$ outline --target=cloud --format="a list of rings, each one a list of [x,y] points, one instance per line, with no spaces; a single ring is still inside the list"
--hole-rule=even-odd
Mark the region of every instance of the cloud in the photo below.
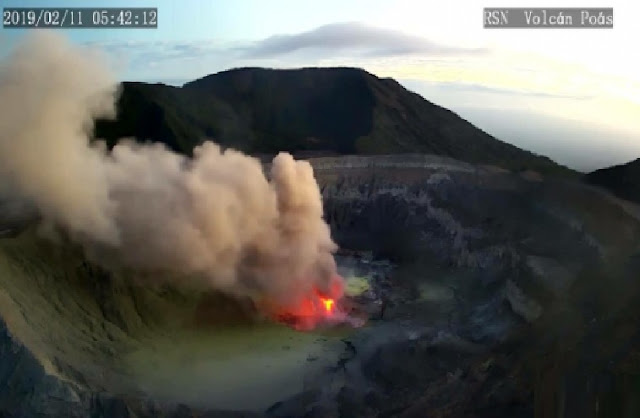
[[[148,41],[138,40],[134,41],[114,40],[82,43],[86,47],[106,52],[117,71],[119,79],[129,81],[160,82],[172,85],[179,85],[198,77],[233,67],[236,60],[233,50],[238,44],[220,42],[212,40],[168,41]]]
[[[348,65],[366,68],[372,63],[386,60],[411,59],[426,59],[432,64],[440,60],[449,62],[487,55],[485,49],[473,49],[442,45],[423,38],[392,30],[352,22],[328,24],[302,33],[287,35],[278,35],[254,41],[200,39],[183,41],[117,40],[86,42],[85,46],[106,51],[121,71],[121,79],[132,80],[159,81],[157,74],[162,74],[163,79],[180,80],[191,79],[231,68],[251,66],[284,67],[325,66],[325,60],[338,60],[338,65]]]
[[[474,49],[453,47],[436,44],[424,38],[403,33],[398,31],[374,27],[355,22],[349,22],[324,25],[309,31],[291,35],[276,35],[257,42],[251,46],[239,48],[244,57],[257,58],[265,58],[289,54],[305,50],[323,51],[332,53],[341,52],[355,53],[360,56],[371,57],[379,57],[400,56],[421,54],[432,55],[457,55],[486,53],[486,49]]]
[[[87,46],[97,47],[113,54],[129,57],[134,65],[147,65],[166,61],[211,58],[236,61],[275,59],[301,52],[313,52],[315,60],[342,55],[357,58],[379,58],[403,56],[417,56],[440,57],[447,59],[457,56],[485,54],[488,50],[480,48],[464,48],[441,45],[420,37],[407,34],[397,31],[370,26],[356,22],[328,24],[302,33],[290,35],[277,35],[253,42],[234,43],[206,40],[198,40],[177,42],[167,41],[104,41],[88,43]]]
[[[584,100],[594,99],[595,95],[591,94],[568,94],[539,91],[523,88],[519,89],[515,88],[497,87],[474,83],[452,82],[432,82],[420,80],[404,79],[397,80],[411,89],[427,89],[429,90],[438,89],[448,93],[454,92],[469,93],[483,93],[510,96],[543,98],[552,99],[561,99]]]
[[[611,126],[601,119],[594,118],[588,122],[565,117],[559,114],[548,114],[535,107],[520,109],[510,106],[499,108],[487,108],[478,103],[477,105],[457,107],[456,112],[466,119],[500,139],[525,149],[547,156],[560,163],[582,172],[587,172],[600,168],[626,162],[640,155],[640,144],[638,140],[637,130],[629,130],[621,126]]]
[[[213,54],[229,52],[230,48],[220,43],[209,40],[198,40],[181,42],[167,41],[124,41],[117,40],[111,41],[86,42],[85,46],[107,51],[111,54],[128,57],[136,62],[158,62],[168,60],[198,59]]]

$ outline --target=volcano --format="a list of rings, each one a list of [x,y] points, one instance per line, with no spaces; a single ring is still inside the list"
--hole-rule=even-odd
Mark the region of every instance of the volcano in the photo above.
[[[276,71],[251,69],[219,74],[176,89],[126,85],[116,108],[117,87],[97,57],[50,35],[39,34],[0,66],[0,320],[0,417],[425,417],[638,416],[638,405],[640,288],[638,284],[640,212],[635,204],[579,181],[548,160],[496,141],[445,109],[435,107],[397,85],[353,69]],[[298,159],[286,152],[265,156],[284,149],[322,154]],[[140,129],[139,141],[112,139]],[[208,133],[220,135],[222,144],[199,140]],[[280,95],[268,95],[273,85],[285,87]],[[193,131],[197,147],[183,141]],[[249,156],[229,146],[262,154]],[[183,110],[169,111],[173,99]],[[283,131],[283,114],[292,115]]]
[[[628,321],[637,314],[636,261],[633,245],[640,223],[627,204],[588,186],[551,180],[541,181],[432,156],[400,157],[341,157],[311,160],[323,191],[325,214],[337,241],[344,250],[337,257],[339,274],[359,285],[357,292],[332,304],[335,313],[366,314],[366,326],[343,325],[296,330],[296,317],[289,324],[260,319],[233,299],[170,286],[149,287],[95,267],[73,246],[58,247],[37,236],[23,215],[9,220],[6,204],[4,222],[15,232],[1,240],[4,335],[2,409],[13,411],[49,410],[50,416],[71,410],[103,416],[125,416],[113,411],[124,406],[142,416],[156,416],[158,409],[186,415],[208,410],[226,416],[302,416],[315,408],[346,408],[352,417],[382,411],[405,416],[452,409],[458,414],[491,412],[491,416],[526,416],[554,399],[545,388],[556,387],[576,409],[603,402],[606,392],[587,392],[585,387],[603,379],[615,382],[633,373],[634,333]],[[615,395],[624,406],[633,404],[634,391],[615,386]],[[311,313],[326,315],[326,305],[317,294]],[[570,358],[559,370],[554,358]],[[383,318],[379,317],[382,299],[387,301]],[[590,358],[572,357],[576,349]],[[67,392],[64,402],[52,397]],[[540,381],[531,378],[532,373],[540,373]],[[569,395],[577,387],[583,395]],[[437,381],[439,390],[427,390]],[[588,376],[575,381],[576,374]]]

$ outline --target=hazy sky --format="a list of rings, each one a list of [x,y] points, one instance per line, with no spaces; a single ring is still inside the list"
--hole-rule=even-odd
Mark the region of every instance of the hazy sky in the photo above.
[[[447,2],[356,0],[309,2],[294,0],[169,0],[108,2],[58,0],[54,6],[118,6],[159,7],[158,30],[80,29],[63,31],[74,41],[99,46],[109,53],[123,80],[158,81],[175,84],[225,69],[243,66],[289,67],[310,66],[357,66],[383,77],[393,77],[429,100],[449,108],[501,139],[552,158],[577,169],[588,170],[640,158],[640,52],[635,44],[640,37],[640,2],[629,0],[609,0],[605,3],[589,0],[565,0],[561,3],[511,0],[508,5],[515,7],[614,7],[614,29],[513,29],[487,30],[482,28],[482,9],[498,3],[473,0],[451,0]],[[26,31],[13,29],[0,31],[0,54],[5,54]],[[53,6],[49,1],[0,0],[1,6]]]

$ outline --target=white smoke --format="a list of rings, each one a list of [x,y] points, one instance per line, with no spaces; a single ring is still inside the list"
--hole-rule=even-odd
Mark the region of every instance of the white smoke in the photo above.
[[[27,38],[0,66],[0,176],[21,198],[30,200],[37,206],[45,223],[57,226],[82,245],[93,259],[106,265],[183,278],[198,278],[214,288],[239,295],[265,297],[278,303],[295,303],[315,288],[323,292],[341,292],[332,253],[336,248],[323,217],[321,195],[310,164],[282,153],[273,160],[270,179],[266,178],[260,161],[233,150],[222,151],[218,145],[208,141],[195,149],[193,159],[177,154],[160,145],[142,145],[123,140],[109,152],[102,143],[90,142],[94,118],[113,116],[117,85],[98,53],[68,43],[62,38],[40,33]]]

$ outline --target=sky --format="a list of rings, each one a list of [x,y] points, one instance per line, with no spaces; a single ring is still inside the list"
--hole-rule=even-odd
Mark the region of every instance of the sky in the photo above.
[[[558,2],[531,0],[509,0],[509,7],[614,7],[614,29],[483,29],[482,8],[502,5],[488,0],[450,0],[446,2],[395,0],[330,0],[311,2],[295,0],[248,0],[58,1],[0,0],[1,7],[158,7],[158,29],[58,29],[74,42],[102,49],[106,52],[120,80],[158,82],[177,85],[202,76],[231,68],[250,66],[289,68],[308,66],[341,66],[360,67],[380,77],[393,77],[406,87],[433,102],[450,109],[501,140],[549,157],[583,172],[640,158],[640,51],[635,44],[640,37],[640,2],[628,0],[565,0]],[[30,30],[0,29],[0,56],[4,55]]]

